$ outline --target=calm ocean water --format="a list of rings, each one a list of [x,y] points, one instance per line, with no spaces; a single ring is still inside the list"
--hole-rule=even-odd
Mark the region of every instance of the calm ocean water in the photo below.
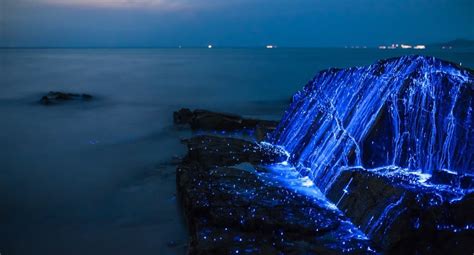
[[[345,67],[370,64],[379,59],[408,54],[425,54],[456,62],[470,68],[474,68],[474,52],[446,51],[415,51],[359,49],[281,49],[44,49],[0,50],[0,254],[184,254],[187,234],[175,196],[174,161],[185,152],[178,139],[191,135],[188,130],[175,128],[172,124],[172,112],[182,107],[200,108],[237,113],[253,117],[276,119],[280,117],[293,93],[300,88],[320,70],[331,67]],[[86,103],[76,103],[47,107],[37,104],[41,96],[51,90],[94,94],[96,100]]]

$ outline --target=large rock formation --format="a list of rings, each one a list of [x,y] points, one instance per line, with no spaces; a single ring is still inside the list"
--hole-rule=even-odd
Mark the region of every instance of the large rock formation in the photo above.
[[[290,161],[304,175],[309,176],[326,195],[334,203],[384,251],[391,254],[471,254],[474,250],[472,241],[474,227],[472,189],[472,174],[474,170],[473,98],[474,78],[472,71],[438,59],[420,56],[407,56],[377,62],[371,66],[339,70],[333,69],[321,72],[301,91],[294,96],[294,101],[268,142],[284,147],[290,155]]]
[[[313,197],[273,181],[270,176],[236,164],[244,162],[266,164],[286,159],[286,154],[282,154],[279,149],[272,149],[267,145],[258,144],[238,139],[206,136],[199,136],[185,141],[188,147],[188,154],[177,169],[177,187],[184,209],[191,235],[189,254],[375,254],[367,238],[336,209],[329,207],[323,197]]]
[[[430,57],[418,56],[406,56],[380,61],[367,67],[362,67],[343,69],[331,69],[321,72],[299,92],[294,97],[294,101],[289,108],[269,142],[283,146],[291,155],[291,162],[317,182],[320,188],[327,190],[329,185],[337,176],[342,166],[362,166],[369,168],[394,165],[411,170],[420,170],[429,174],[444,169],[459,173],[474,172],[473,96],[474,88],[474,77],[472,71],[458,67],[451,63]]]
[[[191,254],[224,254],[242,252],[252,254],[371,254],[374,249],[389,254],[474,254],[474,166],[473,105],[474,77],[471,71],[437,59],[419,56],[408,56],[380,61],[372,66],[340,70],[332,69],[321,72],[301,91],[296,94],[290,107],[276,129],[265,142],[257,143],[236,139],[206,136],[201,136],[186,140],[189,152],[177,171],[177,183],[192,233]],[[200,111],[183,110],[174,116],[177,123],[189,123],[196,129],[238,130],[258,128],[258,120],[243,121],[241,117]],[[283,171],[292,172],[300,184],[320,194],[313,196],[289,184],[296,180],[276,181],[274,177]],[[251,168],[242,166],[243,161],[251,163]],[[286,167],[275,169],[276,162]]]

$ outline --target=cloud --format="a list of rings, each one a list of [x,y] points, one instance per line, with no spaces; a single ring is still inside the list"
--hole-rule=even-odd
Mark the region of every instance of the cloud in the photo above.
[[[172,10],[189,8],[193,5],[187,1],[183,1],[161,0],[41,0],[43,3],[52,5],[61,6],[73,6],[86,7],[109,8],[149,8],[167,10]]]
[[[214,0],[203,0],[199,1],[193,0],[3,0],[5,5],[28,6],[44,6],[71,7],[97,8],[112,9],[139,9],[162,10],[167,11],[180,10],[184,10],[188,9],[192,10],[203,9],[226,6],[238,3],[246,2],[251,0],[228,0],[224,1]]]
[[[124,10],[140,10],[172,12],[179,11],[200,11],[229,9],[229,10],[250,4],[253,5],[267,2],[271,0],[0,0],[0,11],[5,10],[11,10],[23,8],[36,8],[49,7],[85,9]]]

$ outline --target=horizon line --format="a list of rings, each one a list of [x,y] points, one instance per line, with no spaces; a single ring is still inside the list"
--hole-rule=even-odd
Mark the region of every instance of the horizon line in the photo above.
[[[220,46],[212,45],[212,49],[210,49],[206,46],[144,46],[0,46],[0,49],[205,49],[209,50],[222,49],[266,49],[270,50],[281,49],[350,49],[357,49],[361,50],[368,49],[380,49],[379,46],[277,46],[270,49],[266,48],[266,46]],[[427,49],[441,49],[440,47],[429,45],[425,45]],[[397,48],[393,49],[383,49],[386,50],[417,50],[412,48],[408,49]]]
[[[211,43],[204,45],[186,45],[164,46],[1,46],[0,44],[0,49],[192,49],[207,48],[211,44],[213,49],[226,48],[265,48],[270,45],[272,45],[273,49],[284,48],[333,48],[356,49],[362,49],[377,48],[381,46],[389,46],[393,44],[404,44],[413,46],[418,45],[424,45],[428,48],[437,48],[441,45],[450,43],[458,41],[470,41],[474,43],[474,39],[462,38],[458,38],[443,42],[419,43],[413,44],[403,43],[397,43],[397,42],[385,44],[379,44],[375,45],[371,44],[363,45],[365,44],[339,45],[327,45],[299,46],[281,46],[277,44],[273,44],[244,46],[220,45]]]

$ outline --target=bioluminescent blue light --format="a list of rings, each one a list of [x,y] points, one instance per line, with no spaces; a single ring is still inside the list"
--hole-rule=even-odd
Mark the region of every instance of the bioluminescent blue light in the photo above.
[[[383,166],[394,166],[427,174],[444,169],[461,174],[474,172],[473,100],[474,80],[473,73],[449,63],[432,57],[418,56],[406,56],[380,61],[370,66],[345,69],[331,69],[321,72],[300,91],[294,96],[293,101],[275,132],[268,139],[271,143],[283,147],[290,155],[289,161],[305,175],[309,176],[317,186],[326,191],[344,166],[361,166],[367,168],[375,168]]]

